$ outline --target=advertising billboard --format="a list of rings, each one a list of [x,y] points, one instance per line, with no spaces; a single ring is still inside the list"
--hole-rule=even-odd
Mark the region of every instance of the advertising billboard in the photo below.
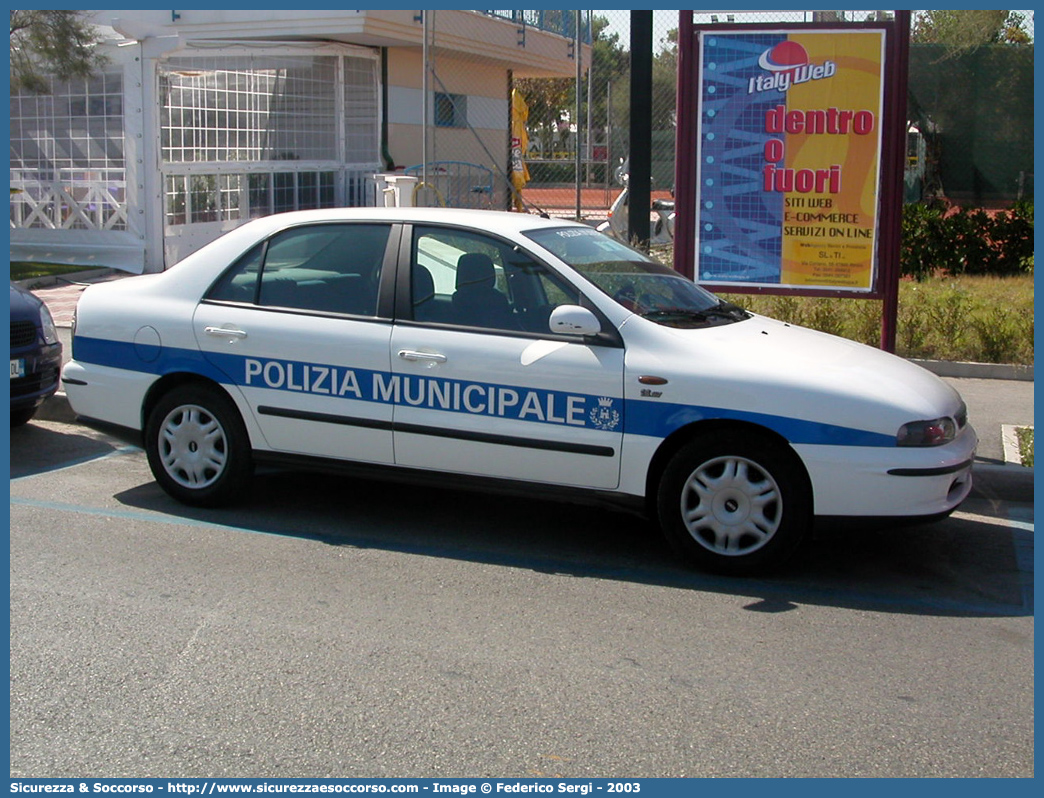
[[[885,33],[874,29],[750,30],[699,32],[695,278],[701,283],[724,287],[741,285],[867,293],[875,290],[884,94]]]

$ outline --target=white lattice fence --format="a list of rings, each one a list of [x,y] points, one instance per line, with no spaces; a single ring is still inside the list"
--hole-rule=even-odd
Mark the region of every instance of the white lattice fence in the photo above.
[[[126,181],[102,181],[80,180],[63,181],[11,180],[11,228],[79,229],[98,230],[127,230]]]

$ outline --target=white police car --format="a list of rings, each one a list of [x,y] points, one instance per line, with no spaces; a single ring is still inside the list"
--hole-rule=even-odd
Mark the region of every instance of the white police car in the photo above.
[[[854,343],[747,313],[622,244],[584,225],[519,214],[399,208],[308,211],[265,217],[232,231],[167,271],[89,287],[78,303],[72,359],[62,374],[68,398],[79,416],[143,434],[149,462],[159,485],[183,503],[214,506],[243,496],[256,463],[359,467],[413,478],[452,475],[492,487],[579,491],[641,505],[656,517],[671,544],[705,567],[736,573],[757,570],[791,554],[816,516],[928,517],[951,512],[969,493],[976,438],[959,395],[934,375],[897,357]]]

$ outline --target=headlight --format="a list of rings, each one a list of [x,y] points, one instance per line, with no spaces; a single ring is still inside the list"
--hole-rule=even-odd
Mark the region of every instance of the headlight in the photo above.
[[[58,334],[51,314],[45,305],[42,305],[40,309],[40,317],[44,341],[48,344],[52,345],[58,342]]]
[[[957,425],[953,418],[946,417],[933,420],[911,422],[902,426],[897,435],[897,446],[925,447],[938,446],[951,442],[957,435]]]

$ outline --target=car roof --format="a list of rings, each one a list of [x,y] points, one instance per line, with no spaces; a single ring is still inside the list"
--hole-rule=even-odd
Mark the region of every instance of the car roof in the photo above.
[[[450,224],[483,232],[510,237],[530,230],[569,227],[594,228],[569,220],[547,218],[529,214],[469,209],[381,207],[359,207],[355,208],[336,208],[287,212],[262,217],[238,226],[185,257],[162,274],[176,273],[179,286],[192,291],[190,275],[196,275],[205,280],[211,279],[215,263],[226,265],[256,243],[281,230],[307,224],[368,221],[389,223]]]
[[[264,235],[259,228],[275,231],[290,226],[320,222],[355,221],[370,221],[416,223],[453,224],[502,234],[515,233],[536,229],[569,226],[586,226],[571,220],[550,218],[530,214],[499,211],[445,208],[381,207],[357,207],[353,208],[336,208],[290,212],[271,215],[252,221],[249,226],[259,234]]]

